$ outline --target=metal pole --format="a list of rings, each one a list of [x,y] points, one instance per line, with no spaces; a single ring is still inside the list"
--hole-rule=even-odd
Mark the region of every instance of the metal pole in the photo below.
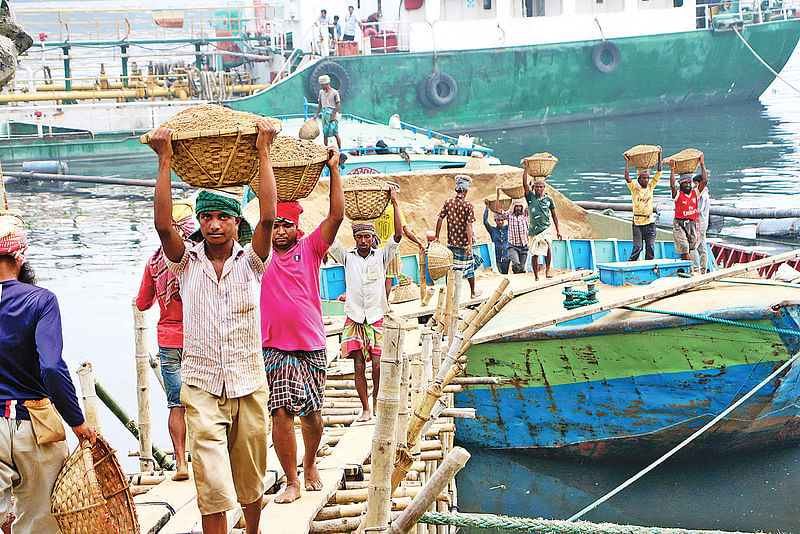
[[[85,421],[98,432],[100,432],[100,426],[96,391],[94,385],[94,377],[91,363],[84,361],[80,365],[77,371],[81,391],[84,410]]]
[[[150,356],[147,347],[147,324],[145,314],[139,310],[133,301],[134,326],[135,334],[135,353],[137,388],[137,399],[139,426],[140,458],[140,466],[143,471],[147,469],[149,464],[153,461],[151,456],[152,446],[150,412],[149,385]]]
[[[71,90],[72,82],[71,78],[70,59],[70,46],[62,46],[63,54],[64,72],[65,82],[65,86],[67,91]]]

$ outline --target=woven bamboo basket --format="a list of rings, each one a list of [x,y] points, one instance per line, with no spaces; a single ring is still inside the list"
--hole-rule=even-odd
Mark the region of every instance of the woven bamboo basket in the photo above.
[[[646,171],[652,169],[658,162],[660,147],[652,145],[636,145],[623,154],[628,156],[631,163],[638,171]]]
[[[410,278],[402,277],[399,281],[397,286],[393,286],[390,302],[394,304],[412,301],[419,298],[419,288]]]
[[[506,195],[512,199],[519,199],[524,198],[524,188],[519,178],[513,178],[508,180],[501,185],[501,189]]]
[[[452,252],[445,246],[437,242],[431,242],[426,251],[428,273],[432,281],[443,277],[452,269],[454,260]]]
[[[233,185],[247,185],[259,174],[259,159],[256,144],[258,129],[254,126],[214,130],[174,132],[172,135],[173,153],[171,168],[184,182],[195,187],[215,188]],[[140,136],[141,144],[149,144],[152,137],[152,131]],[[271,119],[277,130],[281,131],[281,122],[277,119]]]
[[[545,177],[550,175],[558,161],[558,158],[549,153],[545,152],[546,153],[537,153],[524,159],[527,170],[529,176],[540,177]]]
[[[354,175],[346,180],[343,184],[345,199],[345,215],[352,220],[368,220],[377,218],[384,212],[390,199],[389,186],[385,181],[376,179],[365,175]]]
[[[328,158],[327,154],[317,158],[306,160],[285,161],[281,162],[273,161],[272,166],[276,182],[277,202],[286,202],[299,200],[308,197],[315,187],[326,164]],[[250,183],[250,187],[257,196],[259,192],[259,179],[257,175]]]
[[[311,118],[304,122],[299,131],[299,138],[307,140],[312,140],[319,136],[320,132],[319,124],[317,122],[315,118]]]
[[[99,436],[93,448],[87,440],[80,444],[66,461],[55,483],[51,499],[51,512],[55,517],[61,532],[67,534],[107,533],[112,534],[139,534],[139,526],[131,492],[125,476],[112,450],[104,439]]]
[[[667,162],[671,159],[675,159],[675,168],[674,170],[676,174],[691,174],[695,173],[700,163],[700,158],[703,154],[702,152],[696,149],[689,148],[675,154],[665,159]]]
[[[501,211],[508,211],[510,207],[512,202],[512,198],[503,198],[499,199],[499,205],[495,198],[490,198],[486,200],[490,201],[489,202],[488,207],[493,213],[497,213]]]

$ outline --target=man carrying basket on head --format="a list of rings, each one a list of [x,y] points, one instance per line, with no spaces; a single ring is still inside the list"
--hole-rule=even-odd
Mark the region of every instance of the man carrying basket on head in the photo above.
[[[258,533],[266,467],[268,418],[266,410],[267,390],[259,337],[260,318],[258,304],[259,282],[270,261],[272,249],[270,234],[275,216],[276,190],[269,149],[278,132],[270,121],[263,119],[258,122],[257,147],[260,161],[259,220],[252,232],[252,240],[242,248],[236,236],[245,237],[240,201],[220,192],[202,190],[194,203],[203,240],[190,248],[173,225],[170,168],[172,155],[171,130],[158,128],[152,136],[151,145],[160,158],[155,193],[155,222],[168,268],[178,277],[183,305],[184,345],[180,401],[185,407],[193,471],[204,534],[227,532],[226,511],[242,504],[248,534]]]
[[[335,238],[344,216],[344,196],[339,169],[339,153],[329,147],[330,195],[329,212],[318,228],[305,237],[298,227],[302,208],[298,202],[278,202],[272,238],[275,254],[262,279],[261,290],[262,343],[263,359],[270,391],[269,410],[273,418],[272,436],[275,450],[287,478],[286,488],[273,499],[275,503],[290,503],[301,496],[301,488],[297,472],[297,446],[294,427],[294,416],[300,416],[304,447],[303,467],[304,487],[306,491],[317,491],[323,488],[315,462],[323,428],[321,413],[327,367],[325,330],[322,316],[319,275],[322,262]]]
[[[698,213],[698,195],[704,191],[707,183],[707,172],[704,162],[704,156],[700,154],[701,179],[695,190],[693,186],[693,174],[681,174],[678,179],[678,187],[676,187],[675,169],[676,161],[673,157],[667,163],[671,167],[670,182],[671,192],[675,207],[673,223],[673,230],[675,250],[683,260],[691,260],[690,252],[696,249],[699,238],[697,225]]]
[[[57,477],[68,454],[61,418],[66,420],[79,440],[88,439],[93,445],[96,438],[95,430],[86,423],[78,403],[74,386],[61,353],[63,344],[59,306],[54,293],[36,286],[34,273],[24,256],[27,245],[26,234],[21,217],[0,212],[0,406],[3,410],[0,416],[0,523],[4,522],[10,510],[12,490],[16,499],[13,533],[58,534],[60,530],[50,511],[50,497]],[[60,435],[41,431],[48,426],[61,430]],[[52,425],[39,426],[38,421],[52,422]]]
[[[330,249],[331,256],[345,268],[345,277],[347,290],[345,304],[346,319],[342,336],[342,355],[353,359],[355,384],[363,410],[356,421],[367,421],[372,417],[367,390],[365,362],[372,362],[373,396],[373,408],[376,404],[380,381],[380,359],[382,351],[382,327],[384,314],[389,310],[384,284],[387,267],[395,256],[402,237],[402,226],[397,199],[397,189],[391,187],[390,192],[394,218],[394,233],[382,247],[376,247],[377,236],[374,223],[369,221],[353,222],[352,227],[356,248],[348,251],[337,239]]]
[[[545,178],[536,176],[532,192],[527,175],[527,166],[523,166],[523,183],[525,198],[528,204],[528,211],[530,220],[529,229],[529,249],[535,280],[539,281],[539,256],[545,256],[546,277],[550,279],[551,245],[553,238],[553,225],[555,229],[557,239],[562,240],[556,213],[554,199],[545,193]]]
[[[632,234],[633,242],[633,248],[628,261],[638,261],[644,243],[646,260],[654,259],[654,245],[656,238],[656,229],[653,214],[653,205],[654,189],[662,176],[662,152],[659,146],[658,159],[658,169],[651,180],[649,170],[643,170],[639,172],[635,184],[629,177],[630,157],[627,153],[623,154],[625,161],[625,172],[624,177],[630,190],[633,207]]]

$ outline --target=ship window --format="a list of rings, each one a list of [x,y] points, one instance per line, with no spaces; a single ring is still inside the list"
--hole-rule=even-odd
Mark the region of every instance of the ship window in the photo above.
[[[523,0],[522,3],[523,16],[528,17],[553,16],[562,15],[562,0]]]

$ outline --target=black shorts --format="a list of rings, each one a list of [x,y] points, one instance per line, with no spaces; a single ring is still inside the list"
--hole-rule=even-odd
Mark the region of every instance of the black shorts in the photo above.
[[[342,40],[345,41],[354,41],[355,36],[353,35],[343,35]]]

